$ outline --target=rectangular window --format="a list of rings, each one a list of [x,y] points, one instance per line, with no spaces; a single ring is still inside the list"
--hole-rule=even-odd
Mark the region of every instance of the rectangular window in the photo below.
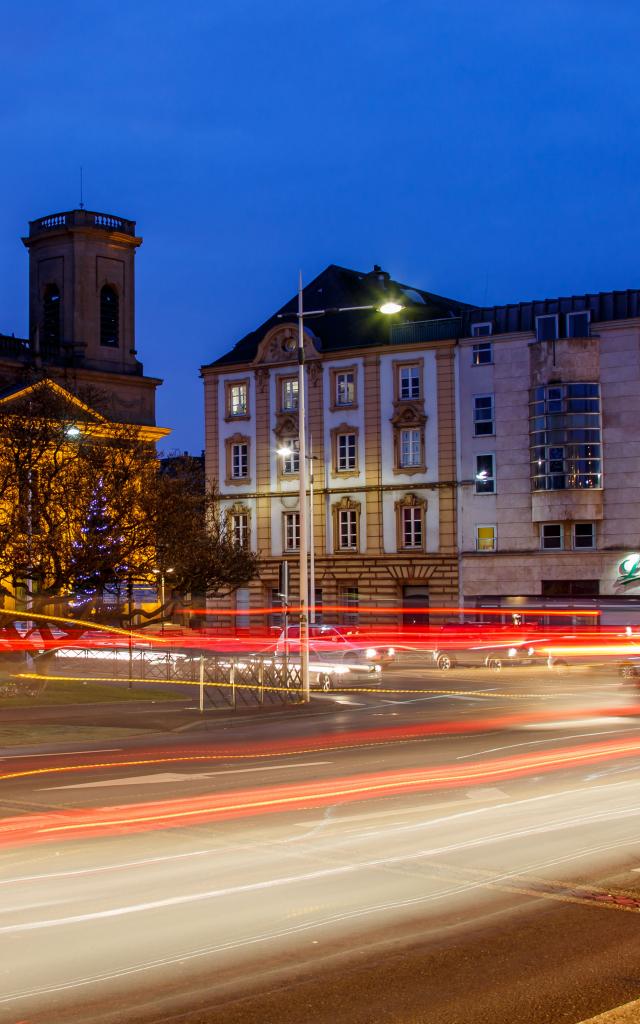
[[[298,410],[298,377],[292,377],[281,379],[281,411],[287,411],[289,412]]]
[[[346,585],[340,588],[340,604],[346,609],[341,613],[342,623],[346,625],[358,625],[359,590],[357,585]]]
[[[581,579],[583,580],[541,580],[541,597],[595,597],[599,596],[599,580]]]
[[[595,527],[595,523],[575,523],[573,527],[573,545],[574,549],[594,549],[596,546]]]
[[[566,323],[567,321],[567,338],[582,338],[589,337],[590,333],[590,310],[585,311],[574,312],[567,314]]]
[[[558,314],[536,316],[536,339],[539,341],[546,341],[558,339]]]
[[[479,552],[491,552],[496,550],[496,525],[476,525],[476,550]]]
[[[340,550],[353,550],[357,549],[357,514],[356,509],[340,509],[338,512],[338,541]]]
[[[422,548],[423,540],[423,511],[422,506],[410,506],[402,508],[402,521],[401,525],[402,531],[402,545],[404,549],[418,548]]]
[[[471,325],[471,337],[483,337],[492,335],[492,322],[479,322]]]
[[[493,363],[493,351],[491,342],[482,342],[473,346],[472,355],[472,361],[473,365],[485,365]]]
[[[480,494],[494,494],[496,489],[495,470],[495,456],[492,454],[481,454],[475,456],[475,468],[474,485],[475,493]]]
[[[323,620],[322,607],[323,609],[323,592],[321,588],[315,588],[315,623],[319,626]]]
[[[356,437],[355,433],[349,433],[347,434],[339,434],[337,438],[337,467],[338,471],[346,471],[356,469]]]
[[[241,548],[247,548],[249,543],[249,517],[247,513],[237,513],[232,515],[232,533],[235,545]]]
[[[415,400],[420,399],[420,368],[417,364],[412,366],[401,366],[399,372],[399,398],[402,400]]]
[[[563,550],[563,528],[562,524],[557,523],[541,524],[541,548],[545,550]]]
[[[273,629],[278,628],[283,628],[283,619],[282,608],[283,600],[277,588],[270,589],[270,607],[268,619],[269,627]]]
[[[530,403],[530,451],[532,486],[534,490],[552,490],[598,488],[602,487],[602,449],[599,384],[588,382],[573,382],[535,387],[532,391]]]
[[[237,479],[246,478],[248,475],[248,444],[244,442],[232,444],[232,457],[231,462],[232,478]]]
[[[418,467],[422,465],[421,438],[421,429],[405,429],[400,431],[400,439],[399,462],[400,468],[405,468]]]
[[[227,414],[231,417],[246,417],[248,409],[247,382],[230,383],[227,390],[228,397],[228,405]]]
[[[287,438],[282,440],[282,448],[289,450],[290,454],[282,456],[282,471],[283,475],[296,475],[299,471],[299,460],[298,439]]]
[[[298,512],[288,512],[284,514],[284,549],[289,552],[299,550],[300,542],[300,517]]]
[[[237,628],[249,629],[250,625],[250,615],[249,611],[250,605],[250,591],[248,587],[237,588],[236,595],[236,610],[238,613],[235,619],[235,624]]]
[[[355,405],[355,374],[353,370],[336,372],[335,377],[335,405],[339,407],[347,407]]]
[[[481,436],[493,435],[495,433],[494,422],[494,400],[493,395],[480,395],[474,397],[474,436]]]

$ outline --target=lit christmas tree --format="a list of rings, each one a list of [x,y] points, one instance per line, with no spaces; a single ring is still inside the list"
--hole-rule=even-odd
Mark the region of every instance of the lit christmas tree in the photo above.
[[[100,478],[90,501],[84,525],[81,527],[79,539],[73,542],[70,575],[70,579],[74,595],[70,603],[70,607],[81,608],[101,598],[105,587],[109,584],[117,583],[126,576],[127,568],[123,561],[122,545],[124,538],[119,535],[109,511],[102,478]]]

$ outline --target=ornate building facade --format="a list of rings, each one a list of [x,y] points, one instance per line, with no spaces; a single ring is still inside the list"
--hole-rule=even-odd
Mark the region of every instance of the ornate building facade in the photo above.
[[[454,341],[435,332],[429,344],[413,342],[411,321],[395,328],[388,317],[371,310],[336,311],[343,307],[375,305],[375,294],[383,289],[403,297],[414,318],[441,323],[462,310],[462,304],[393,282],[379,267],[367,275],[331,265],[304,290],[305,307],[328,309],[327,316],[305,321],[307,435],[313,458],[313,540],[317,613],[327,621],[355,619],[361,605],[381,609],[372,621],[395,622],[401,606],[408,621],[424,621],[427,606],[456,606],[458,599],[455,475],[456,471]],[[217,481],[223,508],[238,539],[258,552],[264,565],[261,578],[235,593],[236,610],[247,612],[278,606],[278,564],[289,561],[295,602],[299,543],[298,460],[295,444],[298,429],[297,326],[290,316],[295,307],[291,302],[219,360],[201,369],[205,384],[206,468],[208,480]],[[283,458],[277,451],[290,445],[292,454]],[[342,611],[323,611],[337,605]]]

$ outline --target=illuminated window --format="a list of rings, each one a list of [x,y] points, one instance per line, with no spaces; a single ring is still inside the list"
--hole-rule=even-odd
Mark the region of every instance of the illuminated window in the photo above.
[[[495,525],[476,525],[476,550],[479,552],[492,552],[496,550],[496,529]]]
[[[299,458],[298,439],[286,438],[282,440],[282,448],[288,450],[290,454],[282,456],[282,475],[294,475],[299,473]]]
[[[248,390],[246,382],[228,382],[227,395],[227,415],[231,417],[246,417],[248,410]]]
[[[491,342],[484,342],[473,345],[472,354],[472,359],[473,365],[485,365],[493,363],[493,351]]]
[[[335,372],[335,405],[338,407],[346,407],[355,405],[355,372],[351,370]]]
[[[475,456],[475,468],[474,485],[475,493],[480,494],[491,494],[495,493],[495,456],[491,453],[486,454],[480,454]]]
[[[281,378],[281,411],[287,411],[289,412],[298,410],[298,377]]]
[[[599,384],[578,382],[537,387],[531,392],[530,411],[530,453],[532,489],[537,490],[552,490],[598,488],[602,487],[600,393]]]
[[[247,548],[249,543],[249,517],[248,513],[234,513],[232,516],[232,533],[235,545],[241,548]]]
[[[117,347],[119,343],[119,302],[118,295],[114,288],[109,285],[103,285],[100,294],[100,345],[107,347]]]

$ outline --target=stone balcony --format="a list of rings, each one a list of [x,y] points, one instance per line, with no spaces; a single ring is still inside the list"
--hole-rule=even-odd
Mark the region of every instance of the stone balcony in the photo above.
[[[70,228],[90,228],[108,232],[129,235],[135,237],[136,222],[113,215],[81,209],[77,209],[69,211],[50,215],[29,222],[29,239],[45,234]]]

